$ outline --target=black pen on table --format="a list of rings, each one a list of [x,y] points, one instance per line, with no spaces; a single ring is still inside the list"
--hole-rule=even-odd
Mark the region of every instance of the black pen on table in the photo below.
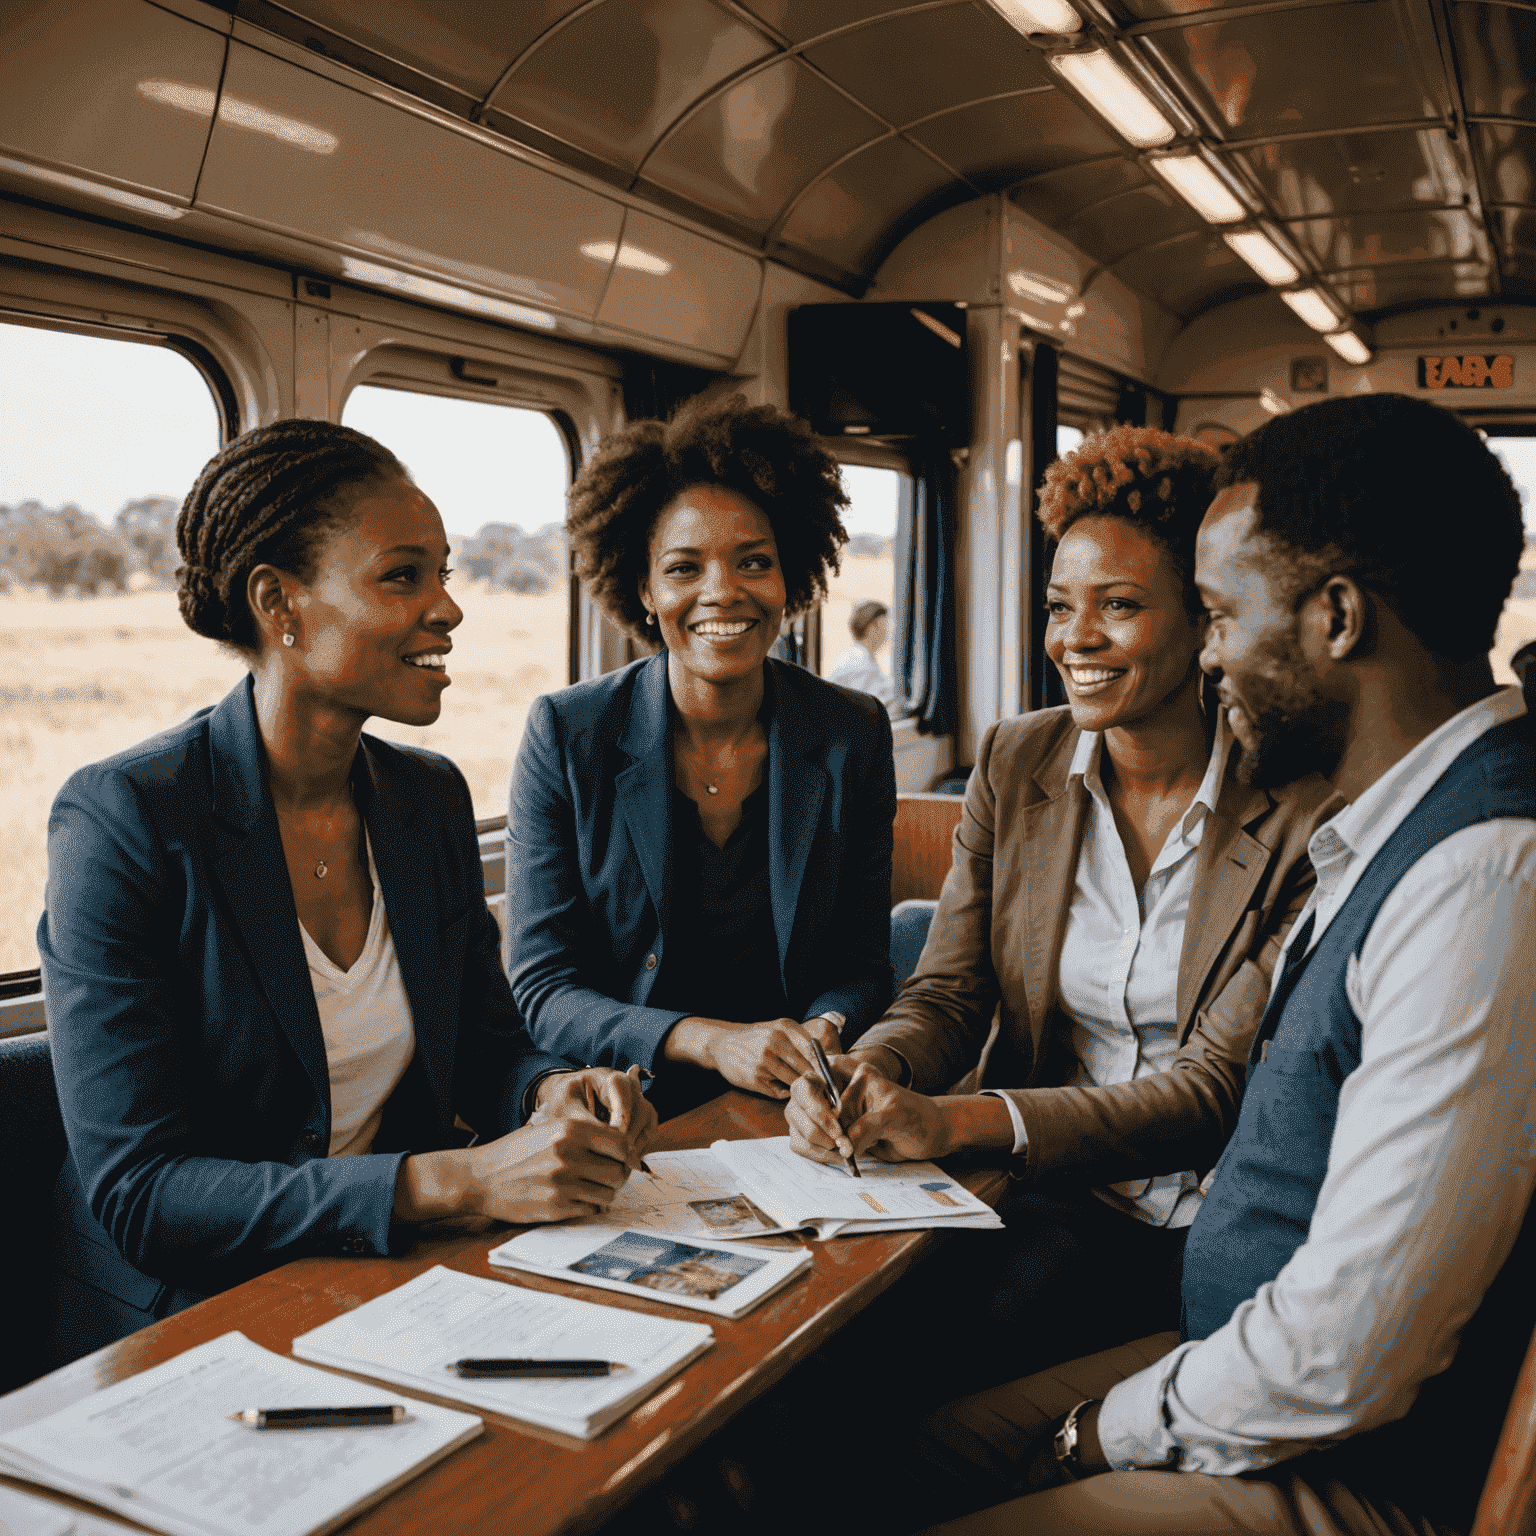
[[[408,1417],[405,1406],[394,1404],[383,1404],[346,1407],[249,1408],[227,1415],[232,1420],[254,1430],[361,1427],[385,1426],[402,1422]]]
[[[829,1061],[818,1041],[813,1038],[810,1042],[813,1050],[818,1070],[834,1111],[840,1113],[841,1105],[841,1097],[832,1074]],[[854,1156],[845,1156],[844,1160],[851,1177],[862,1178]]]
[[[465,1358],[454,1362],[449,1368],[462,1378],[502,1379],[603,1377],[628,1370],[628,1365],[597,1359],[571,1358]]]
[[[601,1099],[594,1096],[589,1084],[584,1082],[583,1086],[587,1099],[589,1108],[596,1118],[605,1123],[609,1122],[610,1116],[607,1106]],[[654,1073],[638,1064],[632,1064],[627,1073],[635,1073],[642,1080],[649,1081],[654,1079]],[[650,1176],[652,1172],[642,1158],[639,1164],[640,1171]]]

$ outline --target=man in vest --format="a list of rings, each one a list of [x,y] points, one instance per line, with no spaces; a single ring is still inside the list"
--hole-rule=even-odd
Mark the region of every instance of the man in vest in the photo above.
[[[1467,1531],[1536,1314],[1536,727],[1518,688],[1496,687],[1487,654],[1523,548],[1519,498],[1502,466],[1474,431],[1438,406],[1396,395],[1332,399],[1275,419],[1229,449],[1200,538],[1196,576],[1211,618],[1203,656],[1256,784],[1282,783],[1314,768],[1329,776],[1344,802],[1310,840],[1318,886],[1292,931],[1255,1041],[1239,1123],[1210,1184],[1184,1253],[1184,1332],[1141,1341],[951,1405],[927,1423],[924,1449],[955,1510],[995,1505],[943,1528],[958,1533],[1281,1533],[1285,1536],[1383,1536]]]

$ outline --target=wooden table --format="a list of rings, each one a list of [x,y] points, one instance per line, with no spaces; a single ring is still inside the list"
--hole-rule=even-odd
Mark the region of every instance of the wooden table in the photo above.
[[[479,1408],[486,1432],[347,1525],[349,1536],[513,1530],[524,1536],[593,1530],[782,1377],[942,1239],[936,1232],[917,1231],[809,1243],[815,1257],[810,1270],[737,1321],[709,1316],[716,1346],[598,1438],[585,1442],[523,1426]],[[257,1343],[287,1355],[293,1338],[437,1265],[611,1305],[698,1323],[699,1312],[490,1266],[487,1253],[514,1229],[486,1221],[439,1224],[404,1256],[389,1258],[318,1258],[296,1261],[195,1306],[0,1398],[0,1431],[35,1420],[196,1345],[237,1329]],[[733,1091],[662,1126],[656,1150],[708,1147],[710,1141],[785,1134],[779,1104]],[[994,1205],[1006,1182],[1003,1169],[953,1170],[966,1187]]]

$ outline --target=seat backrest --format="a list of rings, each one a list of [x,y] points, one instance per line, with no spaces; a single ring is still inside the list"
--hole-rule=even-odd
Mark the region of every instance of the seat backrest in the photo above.
[[[52,1281],[52,1227],[53,1187],[67,1150],[46,1032],[0,1039],[0,1169],[4,1169],[7,1261],[0,1268],[0,1315],[6,1319],[4,1351],[0,1356],[0,1392],[22,1384],[48,1369],[49,1310]]]
[[[1532,1334],[1478,1507],[1470,1536],[1536,1536],[1536,1334]]]
[[[890,958],[893,972],[894,991],[898,991],[915,970],[927,937],[937,902],[932,900],[908,899],[899,903],[892,909]]]
[[[932,793],[898,793],[894,831],[891,900],[893,906],[907,899],[936,900],[950,866],[952,836],[963,811],[963,801],[951,795]]]

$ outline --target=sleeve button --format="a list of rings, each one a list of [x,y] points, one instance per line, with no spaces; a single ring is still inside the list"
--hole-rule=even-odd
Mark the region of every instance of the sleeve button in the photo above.
[[[657,965],[657,956],[653,953],[647,955],[645,962],[645,968],[648,970],[654,970]]]

